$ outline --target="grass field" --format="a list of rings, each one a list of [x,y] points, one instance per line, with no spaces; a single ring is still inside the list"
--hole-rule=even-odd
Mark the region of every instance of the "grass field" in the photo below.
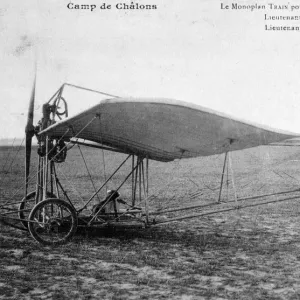
[[[151,228],[111,231],[95,229],[80,230],[69,244],[55,248],[41,246],[26,232],[0,225],[0,299],[224,299],[300,299],[300,243],[299,239],[300,205],[298,199],[275,204],[222,213]],[[223,155],[164,163],[150,162],[150,178],[151,210],[217,201]],[[249,196],[269,192],[299,188],[300,152],[297,147],[262,147],[232,153],[232,166],[237,197]],[[19,153],[18,148],[0,147],[0,169],[1,173],[0,202],[19,201],[23,196],[23,147]],[[67,161],[59,167],[58,174],[70,197],[78,205],[94,192],[79,150],[75,148],[68,153]],[[99,186],[106,175],[110,173],[122,159],[122,155],[105,153],[105,174],[103,168],[102,151],[81,148],[95,185]],[[228,188],[224,190],[223,199],[232,198],[234,193],[231,177],[229,177]],[[109,188],[114,188],[126,174],[126,168],[110,183]],[[121,189],[122,198],[130,199],[130,183]],[[34,153],[32,172],[34,176],[36,157]],[[31,189],[35,186],[33,177]]]

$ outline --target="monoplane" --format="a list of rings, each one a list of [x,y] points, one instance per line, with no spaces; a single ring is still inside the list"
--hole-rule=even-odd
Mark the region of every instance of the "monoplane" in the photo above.
[[[123,98],[65,83],[56,92],[43,106],[41,120],[34,126],[35,82],[34,84],[29,106],[26,130],[25,184],[24,197],[19,203],[18,209],[11,209],[17,202],[1,204],[1,220],[7,223],[10,218],[19,221],[26,230],[39,242],[46,245],[55,245],[68,242],[73,236],[79,226],[145,226],[145,227],[236,209],[236,204],[243,200],[265,197],[275,194],[267,194],[245,198],[236,198],[231,201],[235,206],[204,212],[204,208],[222,205],[221,196],[226,165],[230,164],[230,152],[270,144],[297,137],[298,134],[277,130],[245,121],[196,105],[180,101],[157,98],[153,99],[131,98]],[[218,196],[213,203],[180,207],[153,212],[149,206],[149,161],[152,160],[164,163],[176,160],[205,156],[218,155],[223,153],[225,156]],[[79,207],[77,202],[69,196],[58,177],[55,165],[64,163],[67,157],[67,153],[75,144],[125,154],[127,158],[94,191],[88,200]],[[68,106],[64,93],[65,87],[101,94],[106,97],[94,106],[72,116],[68,117]],[[105,198],[95,204],[95,200],[120,169],[130,161],[131,166],[121,183],[112,190],[108,191]],[[35,135],[38,146],[38,168],[34,175],[30,174],[32,140]],[[182,210],[194,210],[200,207],[200,212],[167,219],[156,217],[160,214],[172,213]],[[120,191],[124,184],[130,182],[131,190],[130,201],[121,198]],[[36,178],[35,191],[28,192],[29,181]],[[294,198],[289,196],[262,203],[288,200]],[[284,196],[291,192],[299,192],[299,189],[291,191],[282,191],[276,194]],[[251,204],[243,207],[255,205]]]

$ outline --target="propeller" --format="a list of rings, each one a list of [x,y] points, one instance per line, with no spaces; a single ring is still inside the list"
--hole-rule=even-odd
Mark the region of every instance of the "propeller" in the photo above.
[[[35,74],[34,79],[29,106],[28,110],[27,123],[25,129],[25,141],[26,139],[25,148],[25,198],[27,195],[29,177],[30,165],[31,158],[32,138],[34,135],[34,128],[33,124],[34,112],[35,92],[36,86],[36,68],[35,70]]]

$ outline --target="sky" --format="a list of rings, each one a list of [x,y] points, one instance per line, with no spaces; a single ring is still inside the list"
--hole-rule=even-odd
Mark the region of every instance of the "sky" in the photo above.
[[[207,0],[150,0],[134,1],[134,3],[157,5],[157,10],[116,10],[115,4],[132,2],[113,0],[101,1],[97,0],[73,1],[57,0],[1,0],[0,9],[0,97],[1,101],[0,138],[23,138],[29,100],[34,77],[35,61],[37,65],[37,76],[35,114],[35,124],[40,117],[41,105],[47,101],[62,84],[66,82],[124,97],[164,97],[198,104],[243,119],[280,129],[300,133],[299,75],[300,71],[300,32],[274,31],[265,31],[264,13],[275,14],[300,15],[300,11],[240,10],[221,10],[221,2],[231,5],[231,1]],[[88,104],[85,96],[72,94],[67,100],[69,107],[78,112]],[[70,2],[74,4],[97,4],[95,11],[68,9],[67,6]],[[99,6],[104,3],[113,5],[111,10],[100,10]],[[246,0],[237,3],[247,5],[256,3]],[[273,2],[281,5],[286,1],[278,0]],[[289,1],[290,4],[298,1]],[[258,2],[264,4],[264,0]]]

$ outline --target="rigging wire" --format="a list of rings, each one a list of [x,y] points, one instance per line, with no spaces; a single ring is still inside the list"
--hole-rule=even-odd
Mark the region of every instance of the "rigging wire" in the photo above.
[[[25,139],[24,137],[16,152],[9,166],[5,172],[7,173],[9,169],[11,169],[13,165],[13,164],[15,161],[16,157],[20,151],[22,146]]]
[[[9,170],[10,169],[11,169],[16,159],[16,158],[20,151],[23,143],[25,139],[24,137],[16,152],[9,166],[6,170],[4,170],[4,166],[2,172],[5,174],[7,174]],[[2,177],[1,179],[3,179]]]
[[[7,156],[5,160],[5,162],[2,168],[2,173],[4,170],[6,165],[9,160],[10,154],[11,156],[12,150],[16,139],[15,137],[10,148],[10,151],[9,151]]]
[[[28,178],[28,183],[32,181],[38,175],[41,173],[42,169],[40,170],[38,170],[38,165],[35,170],[35,171],[34,175]],[[23,187],[20,187],[6,202],[6,204],[11,200],[20,192]],[[50,160],[49,159],[48,165],[50,162],[50,161],[54,160],[56,156],[60,154],[67,146],[70,142],[65,146]],[[64,136],[68,133],[70,129],[68,128],[64,134],[60,139],[59,141],[63,139]],[[46,155],[50,155],[49,154],[53,149],[54,148],[50,149]]]
[[[105,185],[105,190],[107,195],[108,189],[108,184],[107,179],[106,172],[106,168],[105,155],[103,147],[101,150],[102,154],[103,171],[104,178],[104,182],[107,182]],[[99,120],[100,134],[100,142],[103,146],[103,139],[101,127],[101,114],[102,113],[98,112],[99,116]]]
[[[265,172],[267,171],[272,172],[276,175],[284,179],[285,178],[281,175],[280,175],[280,171],[276,171],[270,167],[278,166],[282,164],[282,163],[289,162],[291,156],[289,156],[289,157],[282,161],[272,162],[266,165],[264,165],[264,168],[260,169],[256,175],[260,174],[261,172]],[[291,175],[283,171],[281,171],[281,173],[283,173],[287,176],[293,179],[299,183],[299,180]],[[248,154],[255,159],[258,163],[261,161],[258,157],[250,153]],[[256,189],[258,190],[258,191],[264,188],[267,184],[265,182],[263,185]],[[254,183],[250,181],[249,182],[245,184],[242,188],[249,186],[249,184]],[[255,182],[256,184],[259,180],[260,182],[260,177],[256,179]]]
[[[78,147],[82,158],[86,168],[88,175],[93,186],[95,193],[97,190],[96,188],[90,172],[85,159],[80,146],[81,145],[77,144]],[[98,193],[96,194],[98,195],[96,195],[98,199],[98,200],[100,204],[100,199]],[[95,201],[94,204],[96,204]]]
[[[83,204],[85,203],[84,199],[83,199],[73,183],[69,181],[66,175],[58,168],[58,172],[64,177],[67,182],[73,189],[76,193],[78,197],[79,197]]]
[[[51,158],[45,166],[45,167],[52,161],[63,151],[71,144],[71,141],[69,141],[56,155]],[[98,117],[96,116],[95,116],[77,133],[74,137],[74,138],[78,138],[76,137],[87,127]],[[12,200],[14,196],[15,196],[20,192],[23,187],[20,187],[13,195],[13,196],[8,199],[5,203],[7,204],[10,200]],[[32,176],[28,179],[28,183],[29,182],[34,178],[41,172],[43,168],[39,171],[38,171]],[[62,140],[65,135],[69,132],[70,128],[68,128],[64,134],[60,139],[59,141]],[[48,155],[53,149],[54,148],[50,149],[46,155]]]
[[[181,167],[180,163],[182,159],[184,151],[183,153],[182,151],[180,158],[172,163],[174,163],[172,170],[169,174],[169,177],[166,184],[165,184],[161,187],[160,188],[155,190],[150,194],[148,196],[148,200],[153,199],[157,199],[158,201],[158,205],[160,210],[163,210],[162,203],[158,197],[161,193],[162,191],[166,192],[167,188],[168,190],[170,186],[173,182],[178,180],[177,177],[178,174],[181,169]],[[171,180],[170,181],[170,177],[175,178]],[[176,197],[174,195],[172,199]]]
[[[106,93],[92,89],[86,88],[72,84],[66,83],[64,85],[73,87],[83,90],[89,91],[103,95],[112,97],[117,98],[119,98],[119,96],[114,95]]]

